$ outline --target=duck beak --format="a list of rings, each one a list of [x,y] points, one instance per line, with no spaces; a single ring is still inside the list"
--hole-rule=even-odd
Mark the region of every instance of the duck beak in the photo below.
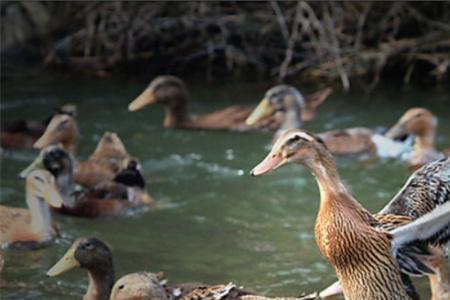
[[[144,193],[142,197],[142,203],[147,204],[155,203],[153,202],[156,201],[152,198],[154,197],[152,197],[146,193]]]
[[[405,127],[403,123],[397,123],[390,129],[385,133],[385,137],[392,139],[397,139],[401,137],[403,137],[408,134],[405,131]]]
[[[46,129],[42,136],[33,144],[33,148],[37,149],[41,149],[46,147],[54,143],[55,141],[54,132],[51,130]]]
[[[51,184],[50,184],[44,188],[43,195],[43,197],[48,204],[53,207],[57,208],[61,208],[63,204],[63,200],[62,196],[57,187],[55,183]]]
[[[266,157],[266,158],[255,167],[251,170],[250,174],[253,176],[257,176],[266,174],[280,167],[286,163],[287,161],[283,156],[282,154],[277,151],[272,150]]]
[[[79,262],[75,259],[75,253],[76,247],[77,246],[73,245],[69,249],[59,261],[47,272],[47,276],[52,277],[57,276],[66,272],[76,267],[80,267],[80,266]]]
[[[273,109],[270,105],[269,101],[267,98],[263,98],[261,101],[246,120],[246,124],[250,126],[251,126],[255,124],[262,119],[267,117],[273,114]]]
[[[128,109],[130,112],[136,111],[142,108],[147,105],[150,105],[156,103],[156,98],[154,94],[152,89],[147,88],[135,99],[129,104]]]
[[[33,162],[27,167],[19,173],[19,177],[23,179],[24,179],[33,171],[39,169],[44,169],[42,156],[40,153]]]

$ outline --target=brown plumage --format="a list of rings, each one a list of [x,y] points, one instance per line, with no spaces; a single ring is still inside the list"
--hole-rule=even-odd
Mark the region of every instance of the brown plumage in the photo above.
[[[49,146],[41,151],[37,159],[25,170],[20,175],[25,176],[31,171],[37,168],[43,168],[51,172],[56,178],[58,187],[62,194],[64,199],[64,204],[62,207],[53,209],[59,213],[77,216],[87,217],[110,216],[122,215],[127,213],[138,207],[152,203],[153,199],[146,193],[146,186],[145,181],[140,172],[138,164],[135,160],[130,160],[127,166],[115,174],[111,180],[103,180],[91,188],[85,188],[78,191],[72,192],[72,188],[74,163],[73,157],[65,150],[57,146]]]
[[[409,221],[409,216],[383,216],[377,220],[358,203],[350,194],[341,181],[332,158],[323,141],[310,134],[300,130],[290,130],[283,134],[275,144],[267,157],[251,171],[253,175],[261,175],[269,172],[289,162],[293,162],[305,165],[315,176],[320,189],[321,203],[316,223],[315,230],[316,239],[320,250],[335,269],[347,299],[411,299],[405,288],[399,268],[413,272],[424,273],[428,272],[427,266],[420,262],[409,262],[414,258],[413,249],[408,247],[396,252],[396,261],[391,252],[391,235],[385,228],[399,226]],[[403,255],[410,257],[403,260]]]
[[[28,209],[8,207],[0,204],[0,247],[18,247],[35,248],[45,245],[53,239],[57,235],[57,231],[52,222],[49,206],[60,207],[63,202],[62,197],[57,189],[53,175],[44,170],[37,170],[30,173],[26,179],[26,200]]]
[[[130,157],[123,143],[116,133],[106,131],[103,135],[93,153],[87,161],[79,162],[76,165],[73,176],[74,182],[85,187],[92,187],[106,180],[112,180],[117,172],[125,167],[128,163]],[[42,149],[51,145],[58,145],[75,156],[78,145],[78,129],[75,118],[69,115],[57,115],[52,118],[44,133],[34,144],[34,148]]]
[[[140,109],[147,105],[158,103],[162,104],[165,108],[166,112],[164,122],[164,128],[171,128],[200,129],[211,130],[250,130],[250,127],[245,125],[245,121],[252,111],[252,107],[237,105],[231,106],[224,109],[207,114],[196,116],[190,116],[187,112],[187,105],[188,91],[183,81],[175,76],[157,76],[150,84],[136,99],[131,102],[128,108],[132,112]],[[328,89],[315,94],[305,100],[304,121],[309,121],[314,118],[316,109],[328,96],[332,91]],[[279,126],[279,121],[275,118],[264,119],[257,127],[276,128]]]
[[[77,267],[83,268],[87,270],[89,274],[89,284],[88,289],[83,299],[86,300],[161,300],[175,300],[179,299],[188,300],[238,300],[243,295],[248,295],[253,293],[239,288],[232,284],[222,285],[184,284],[173,286],[168,286],[165,279],[164,281],[161,274],[155,274],[147,272],[132,273],[124,276],[117,281],[113,286],[115,276],[112,252],[106,243],[94,237],[77,239],[63,257],[47,272],[48,276],[57,276]]]
[[[251,126],[268,118],[278,118],[280,121],[280,125],[273,137],[272,141],[275,142],[284,131],[291,129],[297,129],[302,127],[303,123],[302,117],[307,105],[300,93],[292,87],[281,85],[274,87],[267,91],[263,99],[247,119],[246,123]],[[377,134],[374,130],[362,127],[355,127],[353,128],[341,129],[319,133],[318,135],[325,143],[329,151],[335,155],[347,155],[398,156],[403,150],[402,144],[386,138]],[[322,96],[327,97],[331,90]]]
[[[0,147],[8,149],[32,149],[35,142],[44,132],[46,128],[48,121],[40,122],[36,122],[24,120],[16,120],[2,125],[0,136]],[[76,107],[72,104],[67,104],[55,110],[52,116],[61,114],[65,114],[75,116],[76,114]]]
[[[423,108],[412,108],[407,110],[399,120],[386,134],[387,137],[394,138],[408,134],[414,134],[415,138],[412,153],[405,158],[410,168],[413,170],[417,169],[423,165],[441,158],[445,156],[436,150],[434,145],[434,141],[438,122],[436,117],[427,109]]]

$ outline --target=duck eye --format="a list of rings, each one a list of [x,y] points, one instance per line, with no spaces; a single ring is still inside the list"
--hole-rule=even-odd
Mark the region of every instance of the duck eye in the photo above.
[[[423,116],[422,115],[422,113],[418,113],[414,116],[417,117]]]
[[[58,125],[58,129],[63,129],[67,127],[68,125],[68,120],[65,120]]]
[[[118,289],[121,290],[124,288],[124,284],[123,284],[119,286]]]
[[[92,250],[93,248],[93,244],[92,244],[88,242],[89,243],[84,244],[83,248],[87,250]]]

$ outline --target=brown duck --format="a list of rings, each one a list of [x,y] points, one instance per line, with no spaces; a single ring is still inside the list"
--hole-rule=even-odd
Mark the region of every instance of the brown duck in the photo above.
[[[140,172],[138,163],[134,160],[130,160],[127,166],[121,170],[110,180],[104,180],[93,187],[80,190],[73,192],[73,178],[74,160],[70,153],[63,149],[57,146],[50,146],[43,149],[34,163],[20,174],[24,176],[35,169],[44,169],[50,172],[55,176],[59,190],[63,196],[64,202],[61,208],[53,208],[59,213],[84,217],[113,216],[122,215],[126,214],[143,205],[147,205],[155,201],[147,194],[145,180]]]
[[[57,188],[54,177],[50,172],[43,170],[35,170],[26,176],[25,190],[26,188],[26,202],[29,209],[20,208],[16,208],[0,205],[0,247],[16,247],[35,248],[46,245],[56,237],[58,233],[52,221],[49,205],[53,207],[61,207],[63,200]]]
[[[178,287],[169,287],[161,280],[162,275],[144,272],[128,274],[119,279],[113,287],[115,276],[113,258],[110,248],[102,240],[92,237],[77,239],[60,260],[47,272],[47,275],[53,277],[64,273],[74,268],[79,267],[87,270],[89,275],[89,284],[88,289],[83,298],[85,300],[128,300],[132,299],[147,300],[173,300],[177,299],[190,300],[195,300],[202,299],[209,300],[219,299],[230,300],[239,299],[240,296],[251,294],[249,292],[239,289],[232,284],[211,286],[190,284]]]
[[[403,156],[412,170],[416,169],[427,163],[437,160],[444,157],[444,153],[438,152],[435,148],[434,143],[438,122],[437,118],[428,109],[422,108],[412,108],[407,110],[399,120],[385,135],[390,138],[395,138],[409,134],[413,134],[415,138],[412,152]]]
[[[446,203],[412,223],[410,217],[391,215],[375,218],[360,205],[350,194],[340,179],[331,155],[322,140],[311,134],[301,130],[289,130],[279,138],[266,158],[251,171],[252,175],[261,175],[272,171],[288,163],[296,163],[304,165],[313,173],[319,186],[321,202],[315,228],[316,239],[321,252],[334,267],[346,298],[351,300],[362,299],[414,299],[414,295],[410,295],[400,271],[417,274],[427,274],[433,272],[420,258],[428,249],[419,246],[430,242],[431,237],[439,236],[437,243],[444,245],[450,239],[450,204]]]
[[[67,104],[55,110],[51,117],[43,122],[36,122],[24,120],[16,120],[2,125],[0,136],[0,147],[8,149],[32,149],[35,142],[43,133],[47,125],[53,116],[65,114],[70,115],[76,117],[76,106],[72,104]]]
[[[147,105],[152,105],[156,103],[161,103],[165,108],[164,128],[171,128],[202,129],[209,130],[247,130],[252,129],[245,124],[246,119],[253,109],[252,107],[237,105],[228,107],[224,109],[204,115],[196,116],[190,116],[187,111],[188,91],[183,81],[175,76],[157,76],[142,93],[134,100],[128,106],[129,111],[135,111],[140,109]],[[314,118],[316,109],[328,96],[332,92],[329,88],[305,98],[305,107],[302,113],[302,120],[306,122]],[[262,121],[253,127],[262,127],[277,128],[280,122],[275,118],[269,118]],[[288,88],[287,92],[294,91],[297,97],[302,95],[293,87],[283,86]]]

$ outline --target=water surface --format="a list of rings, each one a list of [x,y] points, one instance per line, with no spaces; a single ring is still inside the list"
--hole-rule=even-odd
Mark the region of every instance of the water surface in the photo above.
[[[61,256],[76,237],[94,235],[107,241],[113,248],[117,276],[140,270],[163,271],[170,282],[188,282],[225,283],[231,281],[267,295],[294,296],[324,287],[335,280],[334,271],[320,254],[314,240],[313,229],[320,196],[313,177],[300,166],[287,166],[268,176],[253,178],[248,175],[249,170],[266,155],[271,134],[172,130],[162,130],[163,111],[161,107],[150,107],[132,114],[126,111],[127,104],[147,83],[143,80],[136,81],[117,79],[85,80],[58,74],[29,79],[15,78],[2,82],[1,101],[1,121],[23,118],[43,120],[53,108],[68,102],[75,102],[79,108],[80,146],[80,159],[85,159],[94,149],[97,141],[105,130],[117,131],[131,154],[139,158],[152,195],[160,203],[160,208],[143,211],[129,218],[103,218],[93,220],[63,216],[54,216],[63,236],[56,244],[38,251],[2,252],[6,262],[2,277],[2,299],[81,299],[87,284],[87,274],[80,269],[57,278],[46,278],[45,273]],[[362,92],[334,93],[320,109],[318,117],[305,127],[314,132],[352,126],[390,126],[409,106],[424,106],[432,110],[440,119],[437,142],[438,149],[450,145],[450,118],[449,91],[442,88],[401,88],[393,83],[368,94]],[[357,199],[371,211],[375,212],[385,205],[407,179],[408,171],[401,162],[391,159],[368,161],[338,159],[337,164],[342,177]],[[252,104],[258,101],[270,84],[219,80],[211,84],[199,81],[190,81],[191,95],[189,110],[195,113],[207,112],[231,104]],[[15,176],[37,155],[35,151],[3,151],[1,155],[1,204],[24,207],[24,182]],[[417,280],[421,295],[427,295],[426,280]],[[304,87],[303,91],[312,91],[312,87]]]

